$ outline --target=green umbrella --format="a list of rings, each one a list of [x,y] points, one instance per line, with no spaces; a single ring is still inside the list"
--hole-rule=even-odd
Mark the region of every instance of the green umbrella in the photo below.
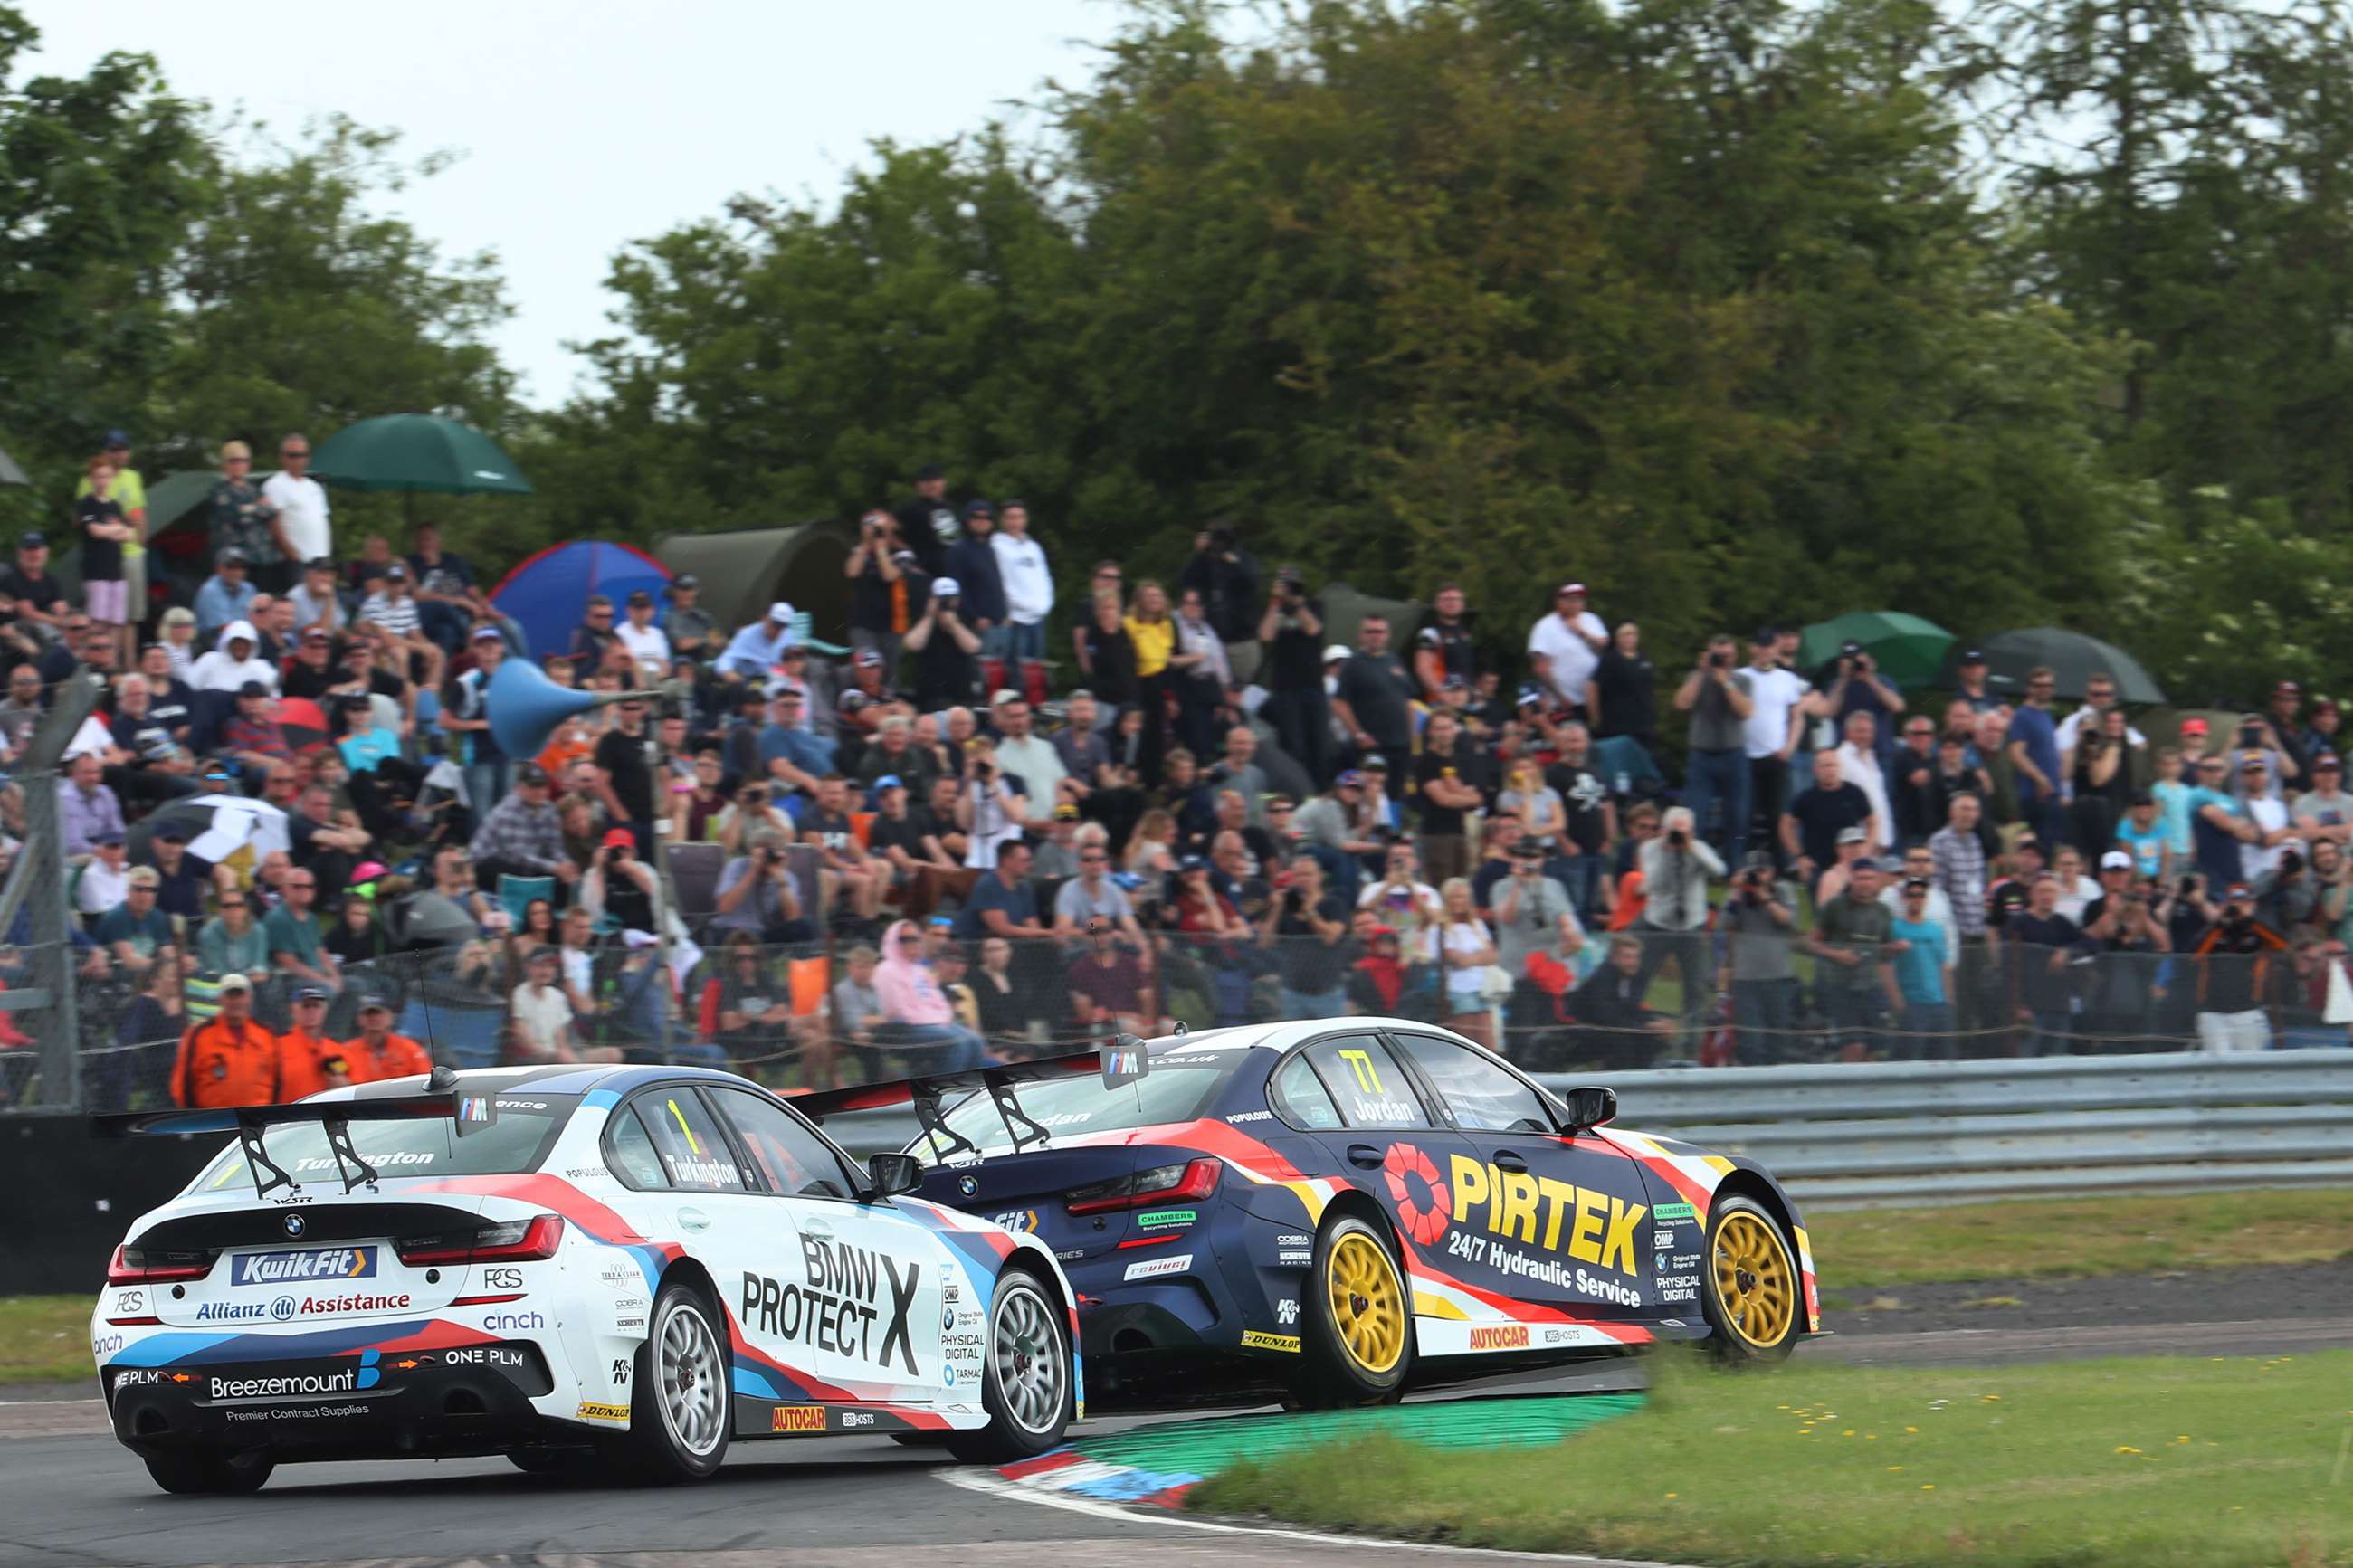
[[[456,421],[427,415],[394,415],[364,420],[339,431],[318,447],[311,473],[325,483],[364,491],[404,491],[445,494],[530,494],[534,492],[511,458],[489,437]]]
[[[1799,667],[1811,671],[1831,664],[1849,642],[1857,644],[1873,658],[1882,674],[1899,688],[1909,689],[1929,684],[1936,680],[1946,652],[1955,640],[1953,634],[1923,618],[1901,612],[1852,612],[1803,627],[1799,649]]]
[[[2055,677],[2055,696],[2080,700],[2093,674],[2112,676],[2121,702],[2135,706],[2167,703],[2167,693],[2129,653],[2106,642],[2064,627],[2037,626],[2001,632],[1977,645],[1989,663],[1988,686],[1998,693],[2023,693],[2029,673],[2035,668],[2049,667]]]

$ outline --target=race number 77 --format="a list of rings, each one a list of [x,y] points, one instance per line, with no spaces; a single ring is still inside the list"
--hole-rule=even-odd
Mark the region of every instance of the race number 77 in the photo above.
[[[1360,1089],[1368,1093],[1378,1094],[1383,1092],[1383,1088],[1368,1052],[1363,1049],[1342,1049],[1335,1054],[1349,1064]]]

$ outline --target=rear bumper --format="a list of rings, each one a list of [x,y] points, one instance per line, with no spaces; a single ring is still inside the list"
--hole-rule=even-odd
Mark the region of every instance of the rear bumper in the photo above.
[[[111,1366],[100,1371],[111,1418],[118,1439],[139,1451],[202,1447],[239,1451],[264,1449],[280,1458],[383,1458],[495,1452],[541,1440],[580,1441],[581,1428],[543,1416],[532,1401],[552,1392],[551,1369],[538,1345],[517,1342],[438,1351],[161,1368]]]

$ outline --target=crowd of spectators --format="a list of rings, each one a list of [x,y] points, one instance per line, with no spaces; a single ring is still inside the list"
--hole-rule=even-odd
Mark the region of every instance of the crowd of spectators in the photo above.
[[[1942,700],[1896,687],[1852,644],[1822,669],[1799,668],[1793,625],[1654,663],[1639,625],[1608,625],[1572,580],[1525,635],[1493,636],[1455,584],[1436,584],[1414,625],[1365,613],[1343,630],[1298,569],[1264,566],[1230,525],[1205,527],[1172,584],[1096,562],[1073,605],[1025,503],[958,499],[931,468],[903,505],[868,513],[849,559],[849,654],[823,657],[787,603],[739,627],[715,624],[691,575],[617,604],[593,597],[564,647],[531,647],[430,523],[343,549],[298,434],[264,485],[232,442],[204,513],[210,573],[184,596],[146,573],[144,486],[119,434],[91,463],[76,513],[81,589],[60,589],[43,534],[21,535],[0,581],[0,642],[11,651],[0,757],[20,753],[60,679],[94,671],[107,694],[54,785],[73,885],[79,981],[107,1000],[90,1077],[100,1102],[271,1097],[415,1069],[428,1048],[510,1062],[669,1058],[733,1064],[784,1083],[1031,1054],[1114,1031],[1366,1012],[1424,1016],[1532,1066],[2040,1052],[2270,1044],[2284,1003],[2316,1014],[2353,921],[2353,799],[2343,793],[2335,709],[2286,681],[2224,737],[2192,721],[2153,748],[2099,676],[2063,717],[2048,669],[2004,696],[1971,652]],[[489,685],[506,658],[531,658],[558,683],[631,696],[565,721],[535,756],[506,755],[488,725]],[[285,849],[198,860],[205,799],[251,796],[284,813]],[[707,898],[664,876],[684,854],[709,858]],[[9,1092],[21,1093],[30,1053],[0,1034]],[[22,783],[0,790],[0,827],[22,832]]]

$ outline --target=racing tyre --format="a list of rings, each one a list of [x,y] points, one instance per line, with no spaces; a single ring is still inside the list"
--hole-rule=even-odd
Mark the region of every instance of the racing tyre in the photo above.
[[[1778,1363],[1791,1352],[1797,1341],[1802,1288],[1792,1246],[1772,1216],[1756,1201],[1738,1195],[1720,1199],[1712,1208],[1703,1293],[1705,1315],[1714,1331],[1710,1345],[1718,1361],[1732,1367]]]
[[[1033,1457],[1059,1445],[1073,1415],[1075,1381],[1066,1311],[1056,1294],[1032,1273],[1012,1268],[998,1277],[990,1310],[984,1365],[984,1405],[990,1418],[987,1427],[952,1435],[944,1440],[951,1454],[967,1463],[1005,1464]]]
[[[153,1480],[166,1492],[187,1495],[242,1495],[258,1491],[270,1477],[276,1461],[262,1454],[223,1455],[213,1451],[174,1450],[142,1455]]]
[[[1345,1215],[1329,1221],[1318,1233],[1305,1308],[1298,1396],[1308,1408],[1387,1404],[1398,1396],[1413,1359],[1409,1296],[1397,1258],[1381,1231],[1361,1217]]]
[[[607,1448],[606,1468],[618,1479],[664,1485],[703,1479],[716,1470],[725,1456],[733,1426],[729,1358],[711,1307],[698,1289],[675,1280],[659,1292],[649,1321],[650,1331],[635,1359],[630,1431]]]

